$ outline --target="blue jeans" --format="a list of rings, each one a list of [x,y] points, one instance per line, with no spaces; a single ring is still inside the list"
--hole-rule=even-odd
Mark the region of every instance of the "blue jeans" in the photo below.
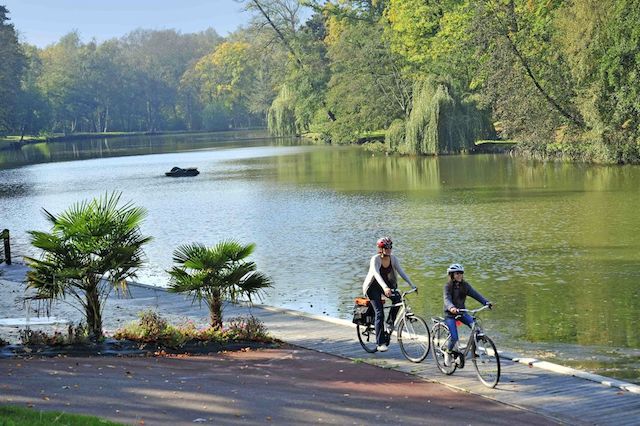
[[[459,339],[455,317],[447,315],[445,319],[445,322],[449,329],[451,336],[451,338],[448,345],[448,349],[451,350]],[[465,324],[471,328],[473,322],[473,318],[467,313],[463,313],[461,316],[460,321]]]
[[[383,291],[380,285],[372,284],[367,292],[367,296],[368,296],[374,309],[375,315],[374,322],[376,337],[376,341],[377,345],[381,345],[386,344],[384,332],[384,312],[382,300]],[[387,323],[391,325],[393,324],[400,307],[395,307],[390,309],[389,317]],[[401,297],[397,292],[393,292],[390,298],[393,304],[401,302]]]

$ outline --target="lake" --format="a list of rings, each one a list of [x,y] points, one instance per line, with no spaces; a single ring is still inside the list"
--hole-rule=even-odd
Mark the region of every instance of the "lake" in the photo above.
[[[426,317],[442,313],[442,293],[446,268],[452,261],[464,264],[468,281],[497,307],[483,316],[486,328],[495,336],[498,347],[640,383],[640,329],[636,323],[640,289],[640,166],[599,166],[535,162],[498,154],[427,157],[399,157],[369,152],[353,146],[300,145],[296,140],[267,138],[261,131],[217,134],[168,135],[29,145],[17,152],[0,151],[0,228],[11,229],[13,255],[35,254],[28,244],[27,230],[49,230],[41,208],[58,214],[74,203],[113,191],[121,191],[123,201],[131,201],[149,211],[142,232],[155,237],[146,250],[148,265],[139,272],[139,282],[165,287],[174,249],[182,244],[196,242],[212,245],[227,237],[257,244],[252,260],[276,282],[263,299],[265,304],[350,319],[353,298],[359,295],[377,237],[388,235],[394,239],[394,253],[421,292],[410,300],[415,310]],[[199,177],[170,178],[163,175],[174,166],[199,167]]]

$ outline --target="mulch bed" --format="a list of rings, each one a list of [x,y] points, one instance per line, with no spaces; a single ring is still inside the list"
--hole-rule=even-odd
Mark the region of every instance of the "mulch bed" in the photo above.
[[[282,343],[277,342],[236,341],[223,343],[217,342],[189,341],[179,347],[169,347],[165,345],[156,343],[144,343],[127,340],[106,339],[100,343],[94,343],[52,346],[44,345],[34,345],[26,346],[18,344],[7,345],[0,347],[0,359],[19,358],[38,356],[46,357],[67,356],[156,356],[180,354],[204,354],[251,349],[282,348]]]

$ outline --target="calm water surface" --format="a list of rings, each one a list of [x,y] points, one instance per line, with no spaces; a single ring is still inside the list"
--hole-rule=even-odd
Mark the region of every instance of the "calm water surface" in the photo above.
[[[637,326],[640,272],[640,166],[597,167],[580,165],[535,163],[500,155],[451,156],[436,158],[387,157],[352,147],[305,146],[248,135],[250,139],[234,140],[235,134],[108,140],[29,147],[25,154],[0,153],[0,228],[10,228],[15,254],[34,254],[28,245],[27,230],[48,230],[41,208],[58,213],[73,203],[115,190],[149,211],[142,230],[155,238],[146,251],[149,263],[139,274],[139,281],[160,286],[167,285],[172,250],[182,243],[200,242],[210,245],[228,237],[258,244],[253,260],[276,281],[265,297],[264,303],[319,314],[350,318],[352,297],[357,296],[378,236],[389,235],[394,239],[395,253],[421,291],[412,301],[413,308],[426,316],[441,314],[445,266],[455,261],[465,264],[467,279],[499,308],[484,315],[486,327],[495,335],[499,346],[640,383],[640,332]],[[167,178],[162,174],[175,165],[198,167],[202,174],[193,178]]]

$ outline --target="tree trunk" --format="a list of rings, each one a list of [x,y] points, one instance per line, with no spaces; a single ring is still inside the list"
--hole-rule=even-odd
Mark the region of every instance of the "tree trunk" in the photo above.
[[[107,105],[104,114],[104,126],[102,130],[105,134],[108,130],[109,112],[109,108]]]
[[[102,322],[101,311],[98,288],[97,285],[86,291],[86,310],[87,324],[90,340],[97,341],[102,338]]]
[[[210,318],[212,328],[222,329],[223,324],[222,317],[222,301],[218,292],[216,294],[212,295],[208,301],[210,313]]]

